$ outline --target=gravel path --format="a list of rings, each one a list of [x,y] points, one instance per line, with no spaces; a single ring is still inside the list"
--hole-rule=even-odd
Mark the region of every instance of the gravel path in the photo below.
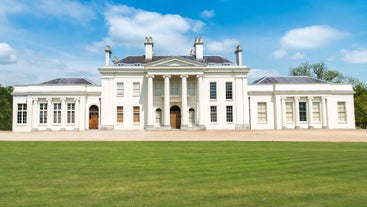
[[[0,131],[0,141],[294,141],[327,142],[367,142],[367,130],[339,130],[317,129],[299,129],[297,130],[259,130],[237,131],[224,130],[216,131],[103,131],[99,130],[81,131],[50,131],[28,132],[6,132]]]

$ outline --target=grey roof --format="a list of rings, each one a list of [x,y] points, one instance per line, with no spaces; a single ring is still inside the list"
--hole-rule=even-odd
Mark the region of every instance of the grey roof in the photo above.
[[[252,83],[253,84],[276,84],[274,83],[283,84],[326,84],[329,82],[322,80],[320,80],[315,78],[303,76],[290,76],[286,77],[264,77],[257,80]]]
[[[45,82],[44,82],[39,85],[45,85],[49,84],[56,85],[95,85],[94,83],[84,78],[58,78]]]
[[[120,63],[131,64],[137,63],[144,64],[160,60],[165,58],[172,57],[174,56],[154,56],[153,55],[152,60],[145,60],[145,56],[143,55],[141,56],[128,56],[116,62],[116,64]],[[190,60],[197,61],[203,63],[230,63],[233,62],[220,56],[204,56],[202,60],[196,60],[195,56],[177,56],[180,57],[185,58]]]

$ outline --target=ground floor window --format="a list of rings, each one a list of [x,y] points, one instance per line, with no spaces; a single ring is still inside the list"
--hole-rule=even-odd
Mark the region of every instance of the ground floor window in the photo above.
[[[337,103],[338,111],[338,121],[341,122],[346,122],[346,111],[345,102],[339,102]]]
[[[53,106],[54,106],[53,111],[53,123],[60,124],[61,122],[61,103],[54,103]]]
[[[133,109],[133,122],[136,123],[140,123],[140,107],[138,106],[134,106]]]
[[[161,123],[162,117],[162,111],[159,107],[157,110],[156,108],[156,117],[155,115],[156,119],[156,124],[160,126],[162,122]]]
[[[70,124],[75,123],[75,103],[67,103],[67,123]]]
[[[40,103],[39,119],[39,123],[42,124],[46,124],[47,122],[47,103]]]
[[[212,123],[216,123],[217,121],[217,106],[210,106],[210,120]]]
[[[18,104],[17,111],[17,123],[20,124],[26,124],[27,122],[27,104]]]
[[[117,123],[123,123],[123,106],[117,106]]]
[[[286,120],[288,123],[292,123],[293,121],[293,102],[286,102]]]
[[[313,105],[313,121],[316,122],[320,122],[320,116],[321,118],[320,111],[320,102],[314,102],[312,103]]]
[[[195,123],[195,110],[192,108],[190,108],[189,111],[189,123],[192,125],[196,124]]]
[[[226,106],[226,122],[232,123],[233,121],[233,106]]]
[[[267,107],[266,102],[259,102],[257,103],[258,113],[258,122],[261,123],[267,123]]]
[[[299,121],[307,121],[307,106],[306,102],[299,102]]]

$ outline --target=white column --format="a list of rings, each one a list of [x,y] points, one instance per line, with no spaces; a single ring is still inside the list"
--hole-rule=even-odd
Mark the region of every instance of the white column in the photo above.
[[[297,97],[294,97],[295,103],[294,105],[295,109],[295,128],[300,128],[299,119],[300,119],[299,114],[299,99],[301,98]]]
[[[281,115],[282,125],[282,129],[286,129],[287,128],[286,123],[286,109],[285,105],[286,97],[282,97],[280,98],[281,100]]]
[[[327,117],[327,112],[326,103],[327,97],[322,97],[322,128],[328,128]]]
[[[61,130],[66,130],[66,98],[64,97],[60,99],[61,101]]]
[[[38,122],[38,98],[33,98],[33,102],[32,117],[32,131],[36,131],[37,130]]]
[[[79,98],[74,98],[75,104],[75,119],[74,130],[80,130],[79,127],[79,121],[82,120],[84,120],[79,118],[81,116],[80,111],[80,98],[78,97]]]
[[[188,115],[187,98],[187,81],[188,75],[182,75],[180,76],[182,85],[181,84],[181,89],[182,95],[181,93],[182,102],[182,106],[181,119],[182,117],[181,125],[181,129],[183,128],[187,128],[188,126]]]
[[[311,97],[308,97],[308,128],[314,128],[313,123],[313,101],[312,103],[313,97],[309,96]]]
[[[47,129],[45,130],[52,130],[51,126],[52,120],[52,108],[53,110],[52,102],[52,98],[47,98],[46,100],[48,101],[47,106]]]
[[[198,102],[197,108],[198,114],[197,112],[198,118],[198,122],[197,122],[199,127],[201,128],[205,128],[204,123],[204,112],[203,105],[204,107],[203,100],[203,75],[198,75],[197,78],[198,82],[197,83],[197,104]]]
[[[154,76],[152,75],[147,75],[148,81],[147,88],[148,86],[147,95],[147,124],[146,129],[150,129],[154,127],[153,120],[153,113],[154,115],[153,108],[153,80]]]
[[[164,127],[169,128],[170,128],[170,80],[169,80],[171,76],[169,75],[165,75],[163,76],[164,80]]]

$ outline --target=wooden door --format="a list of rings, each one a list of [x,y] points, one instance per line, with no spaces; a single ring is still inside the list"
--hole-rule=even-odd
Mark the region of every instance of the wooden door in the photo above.
[[[181,118],[180,111],[171,111],[170,116],[170,122],[171,128],[176,129],[180,129],[181,123]]]
[[[98,129],[98,115],[96,114],[91,114],[90,116],[89,125],[89,129]]]

